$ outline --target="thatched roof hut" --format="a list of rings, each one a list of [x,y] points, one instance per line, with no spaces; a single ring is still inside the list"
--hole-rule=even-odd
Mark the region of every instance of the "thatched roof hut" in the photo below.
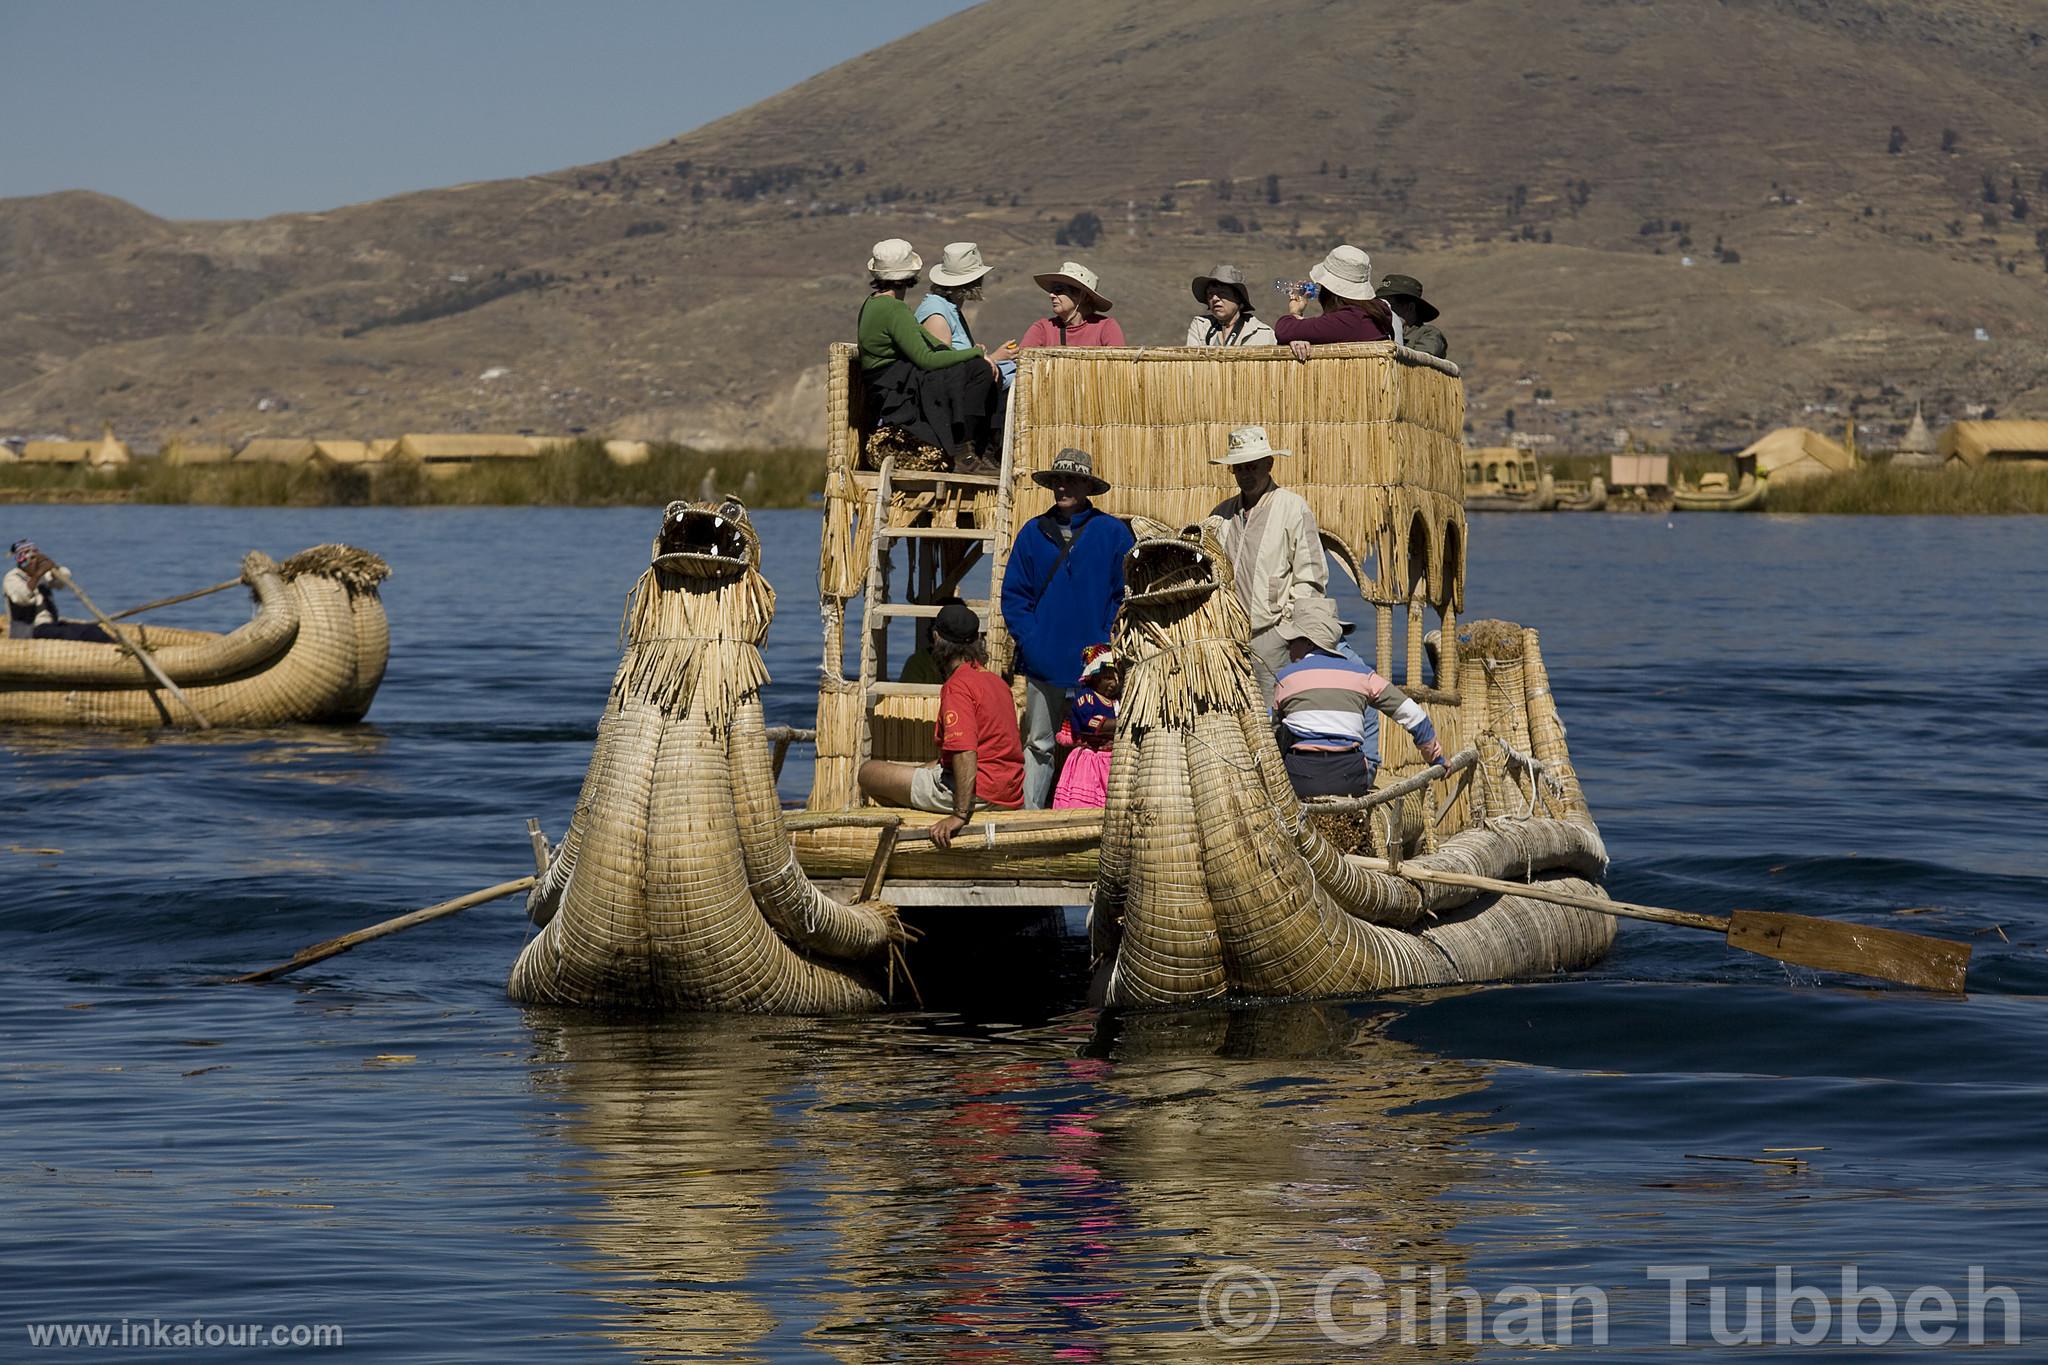
[[[401,437],[389,458],[416,460],[436,477],[446,477],[480,464],[507,460],[530,461],[539,454],[536,444],[531,438],[514,434],[408,434]]]
[[[216,465],[230,462],[234,456],[234,447],[222,442],[175,438],[165,444],[160,456],[166,466]]]
[[[99,441],[92,444],[92,448],[87,458],[88,465],[95,469],[106,469],[132,463],[134,457],[128,445],[115,437],[109,427]]]
[[[315,454],[315,445],[311,439],[302,437],[255,438],[244,444],[235,456],[235,462],[245,464],[269,463],[293,466],[303,464]]]
[[[21,458],[20,451],[6,441],[0,441],[0,465],[18,463]]]
[[[617,466],[631,466],[647,463],[652,449],[647,441],[615,440],[604,441],[604,450],[610,462]]]
[[[1855,464],[1854,458],[1842,444],[1805,427],[1786,427],[1774,430],[1739,453],[1737,460],[1754,458],[1758,474],[1780,484],[1852,470]]]
[[[59,466],[87,466],[97,443],[89,441],[51,440],[30,440],[22,448],[20,462],[25,464]]]
[[[314,455],[310,458],[325,464],[339,466],[354,466],[372,462],[374,458],[369,441],[327,438],[315,438],[314,443]]]
[[[2014,420],[1966,421],[1952,424],[1942,433],[1938,449],[1945,463],[1975,466],[1991,463],[2048,466],[2048,420],[2020,419]]]

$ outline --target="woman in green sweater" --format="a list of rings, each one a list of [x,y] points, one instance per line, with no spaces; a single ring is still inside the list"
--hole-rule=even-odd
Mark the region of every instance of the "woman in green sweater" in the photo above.
[[[922,260],[906,240],[890,239],[876,243],[868,263],[872,292],[861,308],[858,323],[859,355],[871,426],[904,428],[917,440],[943,451],[955,471],[971,471],[995,452],[1000,442],[1001,389],[997,364],[978,346],[958,351],[938,344],[917,321],[904,296],[923,271]]]

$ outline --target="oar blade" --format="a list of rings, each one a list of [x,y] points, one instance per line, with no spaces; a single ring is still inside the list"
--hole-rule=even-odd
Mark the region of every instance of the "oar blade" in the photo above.
[[[1732,946],[1775,959],[1809,967],[1878,978],[1940,992],[1961,993],[1965,990],[1971,945],[1852,922],[1779,912],[1736,910],[1731,914],[1726,941]]]

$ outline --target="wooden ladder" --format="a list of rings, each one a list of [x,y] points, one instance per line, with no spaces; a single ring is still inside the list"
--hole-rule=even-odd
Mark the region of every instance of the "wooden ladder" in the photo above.
[[[884,459],[874,485],[868,511],[873,531],[863,607],[863,624],[859,684],[864,698],[858,761],[871,759],[876,702],[889,697],[938,697],[939,685],[895,682],[889,676],[888,628],[896,619],[934,619],[941,608],[929,602],[897,602],[889,599],[893,547],[900,542],[914,547],[918,556],[913,579],[920,596],[947,596],[983,558],[991,565],[991,598],[967,601],[988,631],[999,627],[1000,547],[1011,521],[1010,452],[1006,439],[1000,474],[965,474],[942,471],[896,471],[894,457]],[[915,509],[900,518],[894,508],[894,494],[904,488],[942,490],[994,490],[995,512],[990,524],[967,527],[930,525],[931,508]]]

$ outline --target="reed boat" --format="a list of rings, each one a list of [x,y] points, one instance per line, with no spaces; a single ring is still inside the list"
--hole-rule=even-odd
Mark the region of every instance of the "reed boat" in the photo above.
[[[1282,350],[1054,348],[1023,353],[1012,393],[999,473],[955,474],[865,423],[853,346],[831,350],[826,496],[819,582],[824,627],[812,786],[801,808],[784,809],[774,791],[783,749],[762,715],[760,645],[776,605],[750,521],[737,500],[677,502],[665,509],[626,617],[623,650],[583,789],[560,847],[544,842],[528,912],[541,929],[514,965],[510,994],[535,1004],[810,1013],[863,1012],[902,1003],[918,963],[918,922],[1018,907],[1087,907],[1102,999],[1123,1006],[1323,996],[1557,972],[1597,961],[1614,936],[1609,916],[1533,898],[1547,889],[1599,898],[1606,855],[1571,762],[1536,632],[1505,621],[1459,622],[1466,601],[1462,386],[1455,366],[1384,343],[1319,348],[1305,365]],[[983,812],[943,850],[921,836],[938,816],[863,804],[854,775],[864,759],[932,760],[939,686],[897,680],[910,630],[957,592],[985,621],[993,668],[1011,662],[998,591],[1013,534],[1045,501],[1033,478],[1067,445],[1088,449],[1113,488],[1096,503],[1137,528],[1117,632],[1127,684],[1104,810]],[[1275,472],[1312,504],[1332,559],[1372,607],[1374,665],[1430,711],[1455,772],[1427,766],[1399,726],[1380,726],[1381,793],[1362,802],[1304,805],[1289,787],[1247,653],[1248,623],[1206,514],[1231,491],[1210,460],[1246,422],[1298,453]],[[1479,892],[1457,877],[1507,878],[1532,894]]]
[[[1685,511],[1741,511],[1758,510],[1765,504],[1767,479],[1760,471],[1755,455],[1743,455],[1735,458],[1733,483],[1728,473],[1712,472],[1702,475],[1696,485],[1674,487],[1671,493],[1673,509]]]
[[[1605,510],[1609,494],[1605,480],[1597,473],[1587,481],[1559,480],[1554,483],[1556,501],[1554,510],[1569,512],[1595,512]]]
[[[116,625],[126,645],[65,640],[0,639],[0,723],[152,728],[184,725],[192,719],[185,702],[214,728],[253,728],[300,722],[349,724],[364,717],[384,676],[389,647],[388,625],[378,586],[391,572],[382,558],[359,548],[331,544],[310,548],[279,563],[259,550],[243,557],[240,579],[255,599],[251,620],[227,633],[137,624]],[[135,653],[142,649],[186,698],[176,700]]]
[[[1463,504],[1466,511],[1548,511],[1556,509],[1560,495],[1552,477],[1533,457],[1513,448],[1494,448],[1468,453],[1464,465]]]

